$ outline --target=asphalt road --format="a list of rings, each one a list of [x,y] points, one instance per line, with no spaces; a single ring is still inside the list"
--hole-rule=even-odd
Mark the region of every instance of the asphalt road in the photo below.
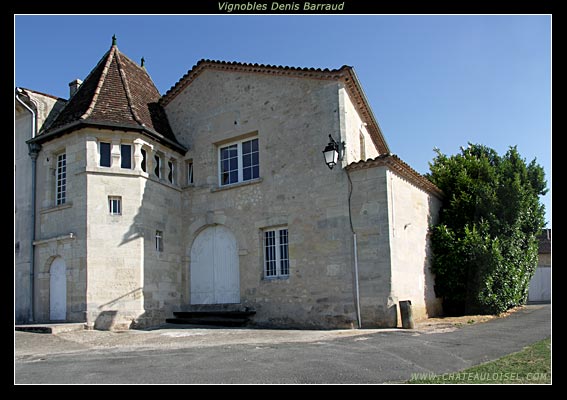
[[[278,339],[263,337],[275,331],[238,331],[239,335],[250,335],[249,340],[206,343],[206,336],[200,337],[201,341],[190,345],[191,331],[186,334],[169,333],[170,340],[183,340],[189,345],[166,345],[147,341],[144,347],[114,346],[89,346],[51,335],[16,332],[15,383],[57,383],[126,384],[277,383],[296,384],[319,383],[372,383],[403,382],[411,378],[412,374],[423,372],[443,373],[456,371],[518,351],[527,345],[551,336],[551,305],[531,305],[505,318],[464,327],[448,332],[428,332],[396,330],[360,332],[350,335],[313,334],[304,336],[304,340],[294,341],[294,335],[301,335],[301,331],[284,331],[280,334],[274,334]],[[225,331],[213,332],[211,338]],[[140,334],[131,337],[145,337]]]

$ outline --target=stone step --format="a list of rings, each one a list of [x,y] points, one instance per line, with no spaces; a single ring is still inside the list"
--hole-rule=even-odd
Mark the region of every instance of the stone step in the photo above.
[[[256,312],[252,310],[246,311],[187,311],[173,312],[174,316],[178,318],[192,318],[213,317],[217,317],[231,319],[247,318],[255,314]]]
[[[234,327],[245,326],[248,322],[248,318],[226,318],[210,316],[201,316],[203,317],[181,318],[172,318],[166,319],[166,323],[177,324],[197,325],[214,326],[219,326]]]
[[[18,331],[39,333],[56,334],[66,332],[85,330],[87,325],[84,323],[46,323],[44,324],[40,323],[35,324],[15,325],[15,330]]]
[[[201,304],[187,305],[183,307],[180,311],[185,312],[190,312],[205,311],[210,312],[225,311],[223,312],[230,311],[237,311],[242,312],[255,311],[248,307],[243,306],[240,304],[236,303],[234,304]]]

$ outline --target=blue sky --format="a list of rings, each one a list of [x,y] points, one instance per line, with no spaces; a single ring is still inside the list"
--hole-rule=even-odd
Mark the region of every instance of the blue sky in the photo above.
[[[305,67],[337,68],[346,64],[354,67],[391,150],[419,172],[426,173],[435,146],[452,155],[469,142],[485,144],[504,154],[509,145],[517,145],[520,153],[529,161],[535,157],[545,170],[549,187],[551,180],[551,16],[324,16],[228,15],[208,16],[188,15],[184,16],[15,16],[15,85],[33,89],[66,98],[70,81],[76,78],[84,79],[111,45],[111,36],[116,33],[120,50],[135,61],[145,57],[147,69],[161,93],[167,91],[201,58]],[[550,193],[543,198],[550,227]]]

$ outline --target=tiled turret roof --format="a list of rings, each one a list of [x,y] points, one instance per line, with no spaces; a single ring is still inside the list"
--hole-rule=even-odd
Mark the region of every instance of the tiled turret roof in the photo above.
[[[63,134],[86,126],[139,131],[175,150],[183,153],[187,150],[178,142],[172,131],[163,107],[158,103],[161,96],[145,69],[134,62],[118,50],[117,46],[113,44],[109,51],[104,55],[54,121],[39,135],[34,140],[40,143]]]

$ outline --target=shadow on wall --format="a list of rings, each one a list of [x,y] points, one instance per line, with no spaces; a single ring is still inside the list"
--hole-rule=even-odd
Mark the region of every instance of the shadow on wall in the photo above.
[[[104,311],[100,312],[95,321],[94,329],[101,330],[110,330],[114,328],[116,317],[118,312],[114,310]]]
[[[426,306],[426,312],[428,317],[443,316],[442,299],[436,296],[435,291],[435,277],[431,270],[433,258],[433,253],[431,247],[431,241],[432,227],[438,222],[438,213],[440,202],[439,200],[434,200],[431,194],[428,201],[429,212],[428,217],[428,226],[429,228],[425,240],[424,278],[424,302]],[[434,203],[439,201],[437,205]]]

